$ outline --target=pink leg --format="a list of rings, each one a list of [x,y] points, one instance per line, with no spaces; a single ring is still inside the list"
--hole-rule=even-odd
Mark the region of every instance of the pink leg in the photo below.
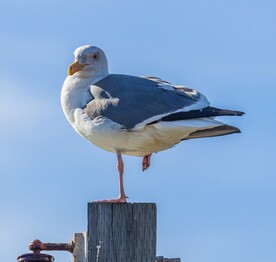
[[[143,171],[147,170],[150,166],[150,162],[151,154],[145,156],[144,157],[142,161],[142,171]]]
[[[95,202],[109,202],[120,203],[124,203],[128,202],[126,200],[128,197],[125,195],[123,182],[124,166],[124,165],[121,154],[119,153],[117,153],[117,167],[119,178],[119,197],[115,199],[105,200],[100,200]]]

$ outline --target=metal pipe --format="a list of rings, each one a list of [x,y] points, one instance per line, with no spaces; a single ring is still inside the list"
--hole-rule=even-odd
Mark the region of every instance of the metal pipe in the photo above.
[[[33,251],[35,253],[39,253],[43,250],[51,251],[56,250],[63,251],[67,251],[71,253],[73,253],[74,244],[73,241],[72,241],[68,243],[42,243],[40,240],[36,239],[37,240],[33,240],[29,245],[29,250]]]

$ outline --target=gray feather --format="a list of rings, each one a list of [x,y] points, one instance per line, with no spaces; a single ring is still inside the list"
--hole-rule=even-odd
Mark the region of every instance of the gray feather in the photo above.
[[[95,83],[91,88],[91,93],[94,98],[86,107],[84,110],[92,120],[98,116],[103,116],[108,118],[115,122],[119,123],[127,129],[134,128],[136,125],[154,117],[160,115],[160,119],[163,115],[168,115],[178,110],[182,109],[195,103],[201,98],[199,97],[196,99],[182,90],[176,89],[171,90],[163,89],[158,82],[150,79],[139,77],[124,75],[111,74]]]

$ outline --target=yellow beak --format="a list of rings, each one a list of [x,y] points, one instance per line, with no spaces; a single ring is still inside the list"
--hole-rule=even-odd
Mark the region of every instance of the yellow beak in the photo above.
[[[79,71],[85,66],[87,65],[85,64],[79,64],[79,63],[78,61],[74,61],[76,62],[72,63],[68,69],[68,75],[70,76]]]

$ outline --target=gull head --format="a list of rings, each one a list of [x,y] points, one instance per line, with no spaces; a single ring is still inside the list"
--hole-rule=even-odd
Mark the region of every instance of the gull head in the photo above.
[[[104,52],[99,48],[95,46],[88,45],[84,45],[76,49],[74,53],[75,58],[74,63],[71,64],[68,70],[68,74],[69,76],[76,75],[81,78],[95,78],[105,76],[108,74],[108,65],[106,57]]]

